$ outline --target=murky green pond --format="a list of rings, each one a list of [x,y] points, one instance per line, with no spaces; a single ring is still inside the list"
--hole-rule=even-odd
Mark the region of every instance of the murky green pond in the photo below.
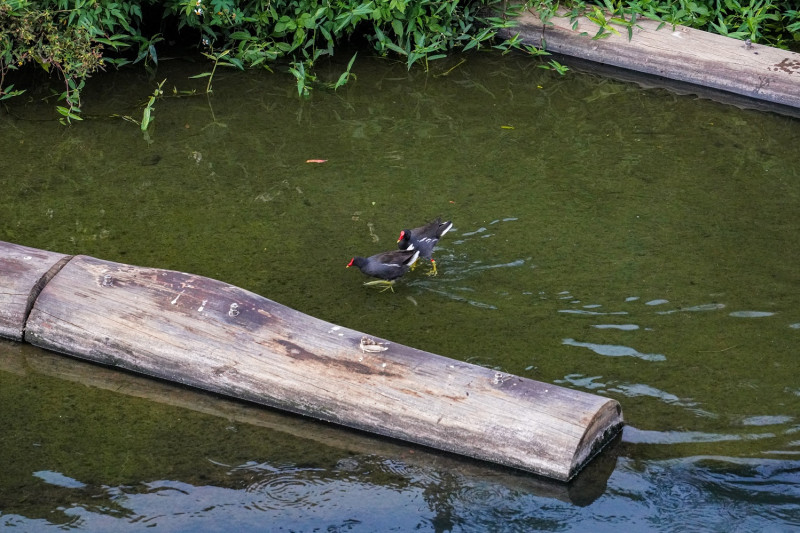
[[[184,61],[163,62],[154,81],[137,72],[94,77],[83,105],[87,120],[67,130],[58,124],[46,88],[14,101],[0,114],[0,240],[66,253],[189,272],[224,280],[320,318],[442,355],[618,399],[628,422],[621,439],[570,486],[306,420],[92,365],[12,342],[0,341],[0,529],[106,531],[591,531],[788,531],[800,523],[800,120],[673,94],[576,71],[562,78],[526,58],[473,55],[437,65],[428,73],[379,59],[359,58],[355,82],[335,93],[322,90],[301,102],[288,75],[224,72],[215,77],[213,97],[165,98],[156,103],[154,128],[147,135],[115,114],[141,118],[141,104],[163,78],[166,95],[205,84],[190,77],[206,67]],[[440,215],[455,221],[435,253],[441,275],[429,279],[420,268],[399,282],[393,295],[362,286],[365,276],[345,266],[351,257],[393,249],[398,232]]]

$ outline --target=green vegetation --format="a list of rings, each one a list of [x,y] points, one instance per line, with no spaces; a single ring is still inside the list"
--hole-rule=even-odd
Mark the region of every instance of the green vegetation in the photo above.
[[[567,0],[559,5],[567,8],[573,17],[584,15],[597,24],[599,29],[596,39],[618,32],[609,23],[621,24],[631,30],[637,18],[643,17],[673,25],[683,25],[743,40],[748,39],[752,42],[783,48],[800,47],[800,5],[794,0],[590,0]],[[552,14],[559,4],[555,1],[541,1],[538,7],[541,13]]]
[[[546,51],[523,45],[517,37],[499,43],[495,38],[500,28],[513,27],[515,14],[530,7],[549,17],[559,8],[566,8],[572,16],[586,15],[598,25],[597,39],[617,31],[610,22],[632,29],[638,18],[645,17],[671,24],[682,24],[734,37],[786,48],[800,44],[800,11],[793,0],[529,0],[525,5],[504,0],[157,0],[134,2],[126,0],[0,0],[0,101],[25,92],[6,81],[9,72],[27,66],[37,66],[60,81],[63,89],[55,95],[58,99],[57,109],[65,123],[80,119],[80,95],[86,78],[96,71],[138,62],[150,70],[158,66],[159,54],[166,50],[166,38],[195,47],[212,62],[211,70],[198,75],[208,77],[206,93],[211,93],[213,76],[218,67],[271,69],[282,64],[295,76],[299,95],[306,97],[314,86],[338,88],[350,79],[353,60],[335,84],[320,84],[314,73],[315,62],[350,41],[373,48],[378,54],[402,59],[409,68],[418,64],[428,69],[429,63],[454,50],[464,51],[490,47],[506,51],[519,50],[535,55],[547,55]],[[150,124],[155,94],[149,98],[141,125]],[[567,68],[552,60],[540,66],[563,74]]]

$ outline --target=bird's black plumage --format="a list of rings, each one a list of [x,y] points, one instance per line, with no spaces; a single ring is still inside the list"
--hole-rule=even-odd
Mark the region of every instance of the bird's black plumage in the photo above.
[[[391,282],[405,274],[418,258],[420,251],[413,248],[406,250],[398,250],[383,252],[366,258],[358,256],[352,258],[347,267],[354,266],[358,267],[364,274]]]
[[[440,217],[437,218],[425,225],[414,229],[405,229],[401,231],[398,240],[398,248],[402,250],[414,249],[415,248],[420,251],[420,256],[430,260],[432,264],[432,270],[431,274],[435,275],[437,272],[435,260],[432,257],[433,251],[440,238],[450,230],[453,225],[452,221],[448,221],[442,222]]]

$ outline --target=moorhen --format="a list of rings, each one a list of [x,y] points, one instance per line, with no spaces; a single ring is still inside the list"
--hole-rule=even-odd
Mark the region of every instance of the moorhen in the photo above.
[[[432,257],[433,250],[440,238],[452,228],[452,221],[441,222],[441,218],[437,217],[436,219],[425,225],[411,230],[407,229],[402,230],[398,239],[398,248],[402,250],[406,250],[415,248],[419,250],[421,256],[430,260],[432,265],[432,270],[428,272],[428,275],[434,276],[438,273],[435,260]]]
[[[421,251],[414,249],[413,244],[409,250],[396,250],[384,252],[366,258],[357,256],[352,258],[346,267],[356,266],[366,275],[379,278],[379,280],[364,283],[365,285],[372,286],[384,286],[383,291],[390,289],[394,292],[393,288],[394,280],[405,274],[416,261]]]

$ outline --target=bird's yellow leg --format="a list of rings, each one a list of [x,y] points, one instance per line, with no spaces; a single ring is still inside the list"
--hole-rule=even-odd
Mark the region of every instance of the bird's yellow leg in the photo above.
[[[430,271],[426,274],[429,276],[434,276],[438,275],[438,272],[435,260],[431,259],[431,263],[432,267]]]
[[[381,280],[375,280],[373,281],[363,283],[365,286],[374,287],[383,287],[380,292],[385,292],[386,290],[390,290],[394,292],[393,286],[395,281]]]

